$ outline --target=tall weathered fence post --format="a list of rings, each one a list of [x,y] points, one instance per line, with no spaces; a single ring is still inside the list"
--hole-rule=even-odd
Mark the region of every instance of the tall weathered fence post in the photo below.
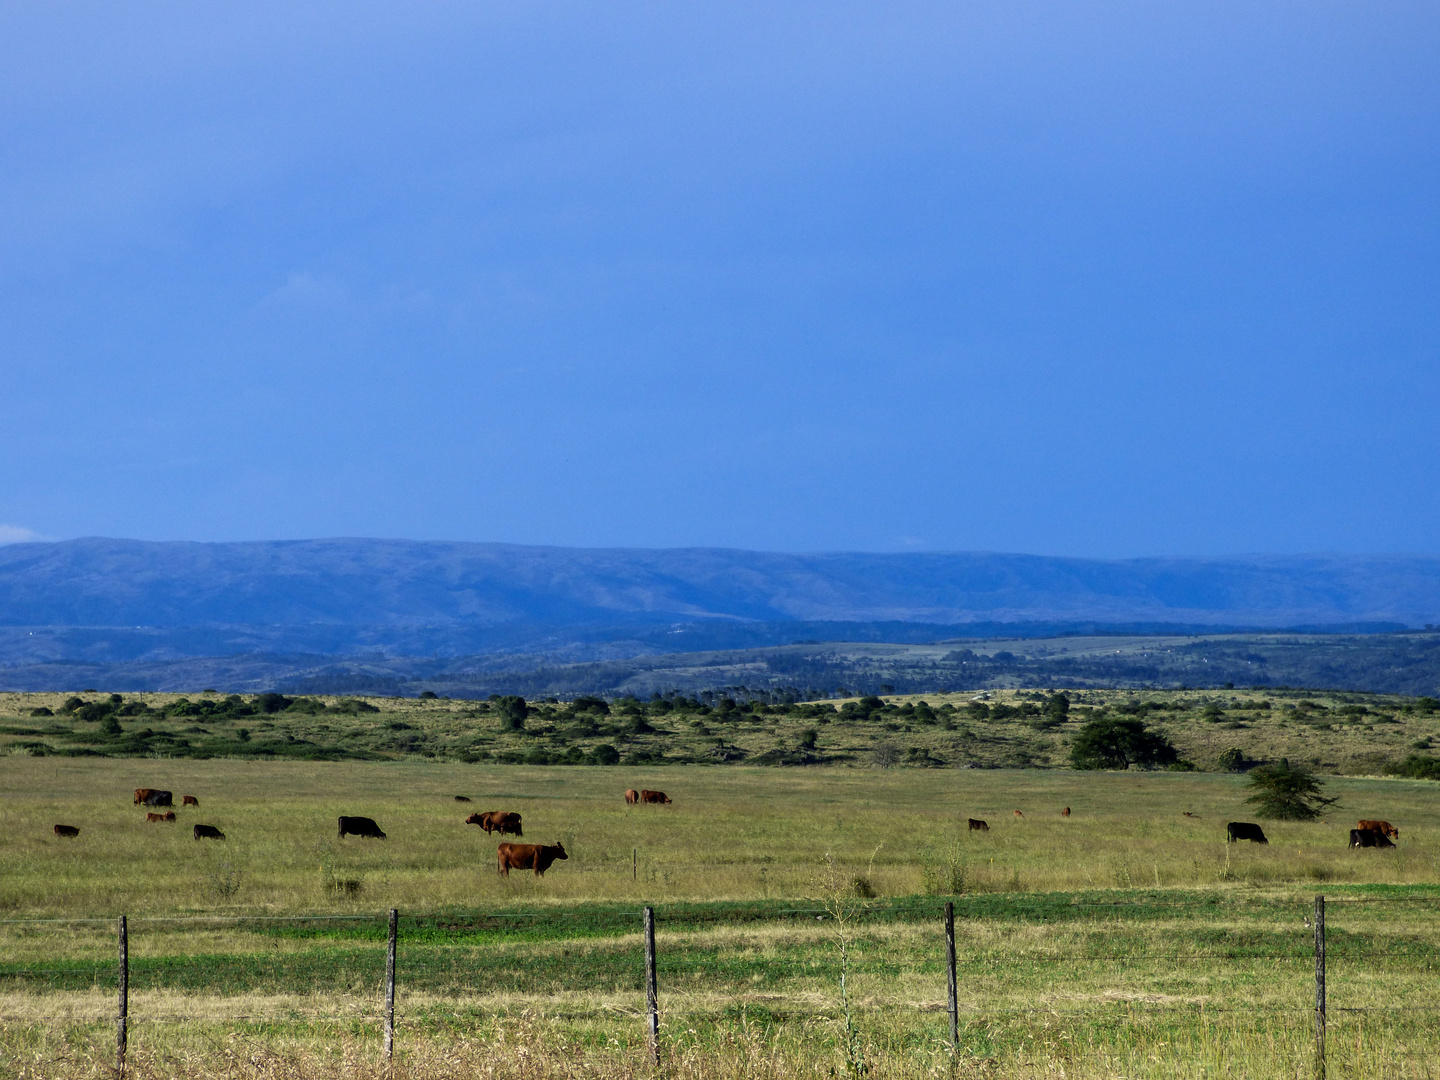
[[[945,907],[945,928],[947,959],[948,1004],[950,1027],[950,1037],[952,1049],[958,1054],[959,1049],[958,1026],[958,1003],[956,965],[956,948],[954,924],[954,908],[953,901],[947,901]]]
[[[1325,947],[1325,900],[1323,895],[1317,895],[1315,901],[1314,925],[1315,973],[1315,1080],[1325,1080],[1326,1074],[1326,970]]]
[[[128,1039],[128,933],[126,916],[122,915],[118,921],[118,1003],[117,1026],[117,1071],[121,1076],[125,1074]]]
[[[395,980],[398,919],[398,909],[390,909],[388,920],[388,945],[387,950],[384,1019],[383,1052],[387,1060],[393,1058]]]
[[[660,1060],[660,1050],[658,1028],[658,994],[656,976],[656,953],[654,931],[654,912],[652,907],[646,906],[643,910],[648,1026],[648,1032],[650,1052],[653,1063],[658,1065]]]

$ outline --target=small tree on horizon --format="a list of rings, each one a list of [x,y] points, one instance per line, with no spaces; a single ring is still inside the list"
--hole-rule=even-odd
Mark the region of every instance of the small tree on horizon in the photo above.
[[[1321,785],[1312,772],[1302,766],[1292,766],[1286,757],[1277,764],[1258,767],[1249,773],[1249,787],[1254,793],[1245,801],[1257,807],[1257,816],[1270,819],[1306,821],[1316,819],[1328,807],[1339,803],[1339,798],[1323,798]]]

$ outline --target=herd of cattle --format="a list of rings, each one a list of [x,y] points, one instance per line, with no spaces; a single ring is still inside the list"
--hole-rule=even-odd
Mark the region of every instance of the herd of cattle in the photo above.
[[[510,869],[532,870],[538,878],[556,861],[569,859],[562,844],[541,845],[501,842],[497,850],[498,873],[508,877]],[[1386,820],[1365,819],[1349,832],[1349,848],[1394,848],[1400,831]],[[521,813],[497,810],[471,814],[464,823],[480,826],[487,834],[523,836]],[[348,835],[385,840],[386,835],[371,817],[341,815],[338,819],[338,835],[341,840]],[[1259,824],[1247,822],[1228,822],[1226,843],[1247,840],[1254,843],[1269,844]],[[173,807],[173,793],[168,790],[141,788],[134,791],[134,806]],[[626,804],[669,804],[673,801],[663,791],[627,789],[624,794]],[[225,840],[225,834],[213,825],[195,824],[192,832],[196,840],[206,839]],[[147,811],[146,823],[174,822],[178,818],[172,808],[164,812]],[[56,837],[77,838],[79,827],[56,823],[52,828]],[[982,819],[968,818],[968,831],[989,831],[989,824]],[[183,794],[181,805],[199,807],[198,797]],[[470,803],[470,797],[456,794],[455,802]],[[1065,818],[1071,817],[1071,808],[1066,806],[1058,813]],[[1023,811],[1013,810],[1015,819],[1024,819]],[[1198,816],[1188,811],[1182,816],[1193,819]]]
[[[508,877],[510,869],[532,870],[540,878],[555,861],[569,859],[562,844],[545,845],[501,843],[497,850],[499,874]],[[489,811],[470,815],[464,823],[481,826],[487,834],[523,836],[521,814],[513,811]],[[347,835],[384,840],[386,836],[374,819],[362,816],[341,815],[338,819],[338,837],[343,840]],[[133,805],[149,807],[173,807],[173,793],[166,789],[135,788]],[[662,791],[629,789],[625,793],[625,803],[669,804],[673,801]],[[193,830],[194,838],[225,840],[225,836],[216,826],[195,823]],[[172,808],[164,812],[147,811],[146,823],[174,822],[178,818]],[[77,838],[80,831],[78,827],[66,824],[55,824],[52,829],[57,837]],[[183,794],[181,805],[199,807],[198,797]],[[473,801],[468,796],[456,795],[454,801],[466,803]]]
[[[1353,848],[1392,848],[1396,846],[1393,841],[1399,837],[1399,830],[1385,820],[1367,819],[1359,821],[1356,828],[1350,830],[1348,847]],[[1227,843],[1247,840],[1255,843],[1268,844],[1268,840],[1259,824],[1245,822],[1228,822],[1227,827]],[[968,818],[968,831],[989,831],[989,823],[980,819]],[[1067,806],[1060,811],[1060,815],[1067,818],[1071,816],[1071,808]],[[1016,809],[1013,814],[1018,820],[1025,817],[1022,811]],[[1186,810],[1184,817],[1193,819],[1198,816]]]

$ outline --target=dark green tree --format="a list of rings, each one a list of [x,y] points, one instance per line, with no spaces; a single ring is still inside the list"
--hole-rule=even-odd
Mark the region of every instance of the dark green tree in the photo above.
[[[523,697],[515,695],[504,695],[492,702],[492,706],[501,718],[502,727],[507,730],[518,731],[523,730],[528,712],[528,705]]]
[[[1143,721],[1136,718],[1106,716],[1088,721],[1076,737],[1070,754],[1074,768],[1087,770],[1108,769],[1128,769],[1131,765],[1152,766],[1170,765],[1178,760],[1178,752],[1163,734],[1149,731]]]
[[[1271,819],[1304,821],[1317,819],[1325,808],[1339,802],[1338,798],[1324,798],[1320,784],[1309,770],[1301,766],[1292,766],[1287,758],[1276,764],[1257,767],[1249,775],[1249,787],[1253,794],[1245,801],[1255,806],[1258,816]]]
[[[593,762],[598,765],[607,766],[617,765],[620,760],[620,752],[611,744],[602,744],[593,748],[590,755]]]

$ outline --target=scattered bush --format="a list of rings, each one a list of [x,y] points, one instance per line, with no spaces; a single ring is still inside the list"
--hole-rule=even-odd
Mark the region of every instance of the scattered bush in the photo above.
[[[1250,774],[1249,786],[1253,794],[1245,801],[1257,807],[1256,813],[1263,818],[1306,821],[1318,818],[1325,808],[1337,803],[1339,799],[1323,797],[1321,785],[1310,771],[1301,766],[1292,766],[1287,758],[1277,764],[1257,767]]]
[[[1164,735],[1149,731],[1142,720],[1131,718],[1106,716],[1088,721],[1076,737],[1070,756],[1074,768],[1087,770],[1106,769],[1128,769],[1132,764],[1144,766],[1166,766],[1178,761],[1178,752]]]

